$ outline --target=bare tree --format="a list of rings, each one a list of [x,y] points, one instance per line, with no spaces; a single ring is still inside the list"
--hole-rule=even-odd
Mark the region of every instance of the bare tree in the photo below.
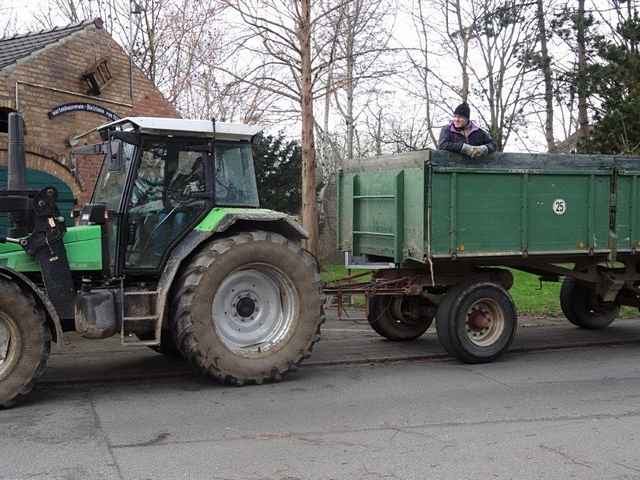
[[[338,53],[336,63],[332,68],[333,92],[336,107],[343,119],[346,127],[345,155],[348,162],[354,159],[354,141],[356,134],[356,123],[360,115],[364,113],[367,102],[366,97],[375,91],[376,87],[373,83],[394,73],[393,61],[388,57],[392,25],[388,22],[395,12],[396,6],[392,0],[353,0],[343,4],[335,26],[335,36]],[[358,102],[362,106],[356,111]]]
[[[481,59],[478,65],[470,63],[469,68],[474,79],[475,93],[479,98],[482,107],[478,109],[480,116],[489,127],[499,150],[503,150],[512,134],[524,123],[526,104],[536,96],[530,87],[531,76],[535,70],[525,59],[530,56],[536,42],[536,18],[529,10],[532,5],[515,0],[471,0],[475,20],[473,24],[473,43]]]
[[[301,118],[302,168],[302,221],[309,235],[306,246],[314,255],[318,250],[318,230],[316,188],[316,162],[314,100],[326,94],[326,90],[319,81],[338,58],[324,53],[332,50],[336,38],[322,34],[330,23],[329,16],[351,0],[340,1],[328,9],[321,9],[317,3],[312,5],[311,0],[280,0],[276,2],[265,2],[258,0],[225,0],[225,4],[234,10],[242,20],[246,30],[238,39],[238,51],[256,59],[255,67],[241,76],[226,66],[218,69],[237,80],[277,94],[283,102],[289,101],[297,107]]]
[[[454,58],[460,70],[460,83],[457,92],[461,100],[466,103],[469,99],[470,89],[469,58],[471,42],[475,34],[474,30],[476,17],[473,13],[464,8],[460,0],[437,0],[436,4],[441,13],[444,26],[444,30],[438,31],[441,38],[441,45],[450,58]],[[420,14],[423,19],[425,18],[424,7],[420,4],[421,9]],[[466,1],[465,6],[470,2]],[[427,33],[430,30],[426,28]],[[421,21],[424,25],[429,26]]]
[[[195,2],[187,0],[49,0],[36,15],[36,22],[45,28],[50,28],[62,22],[76,23],[98,17],[104,19],[105,29],[113,35],[131,55],[134,62],[153,83],[158,86],[172,103],[184,104],[183,96],[188,96],[190,81],[198,69],[208,57],[204,46],[214,49],[211,38],[216,38],[214,34],[214,20],[220,11],[217,0],[202,0]]]
[[[11,11],[9,7],[5,7],[7,11],[3,11],[3,8],[0,8],[0,15],[1,13],[0,22],[0,38],[8,37],[16,33],[16,19],[15,14]]]
[[[545,6],[542,0],[536,0],[536,9],[538,36],[540,47],[540,66],[543,74],[544,84],[545,117],[544,130],[548,152],[555,152],[556,148],[554,134],[554,88],[551,67],[551,59],[548,48],[548,36],[546,23]]]
[[[273,93],[231,78],[222,74],[217,68],[218,58],[211,58],[209,61],[205,60],[189,78],[185,85],[183,93],[178,96],[177,106],[183,116],[191,118],[214,118],[223,122],[235,122],[266,125],[279,121],[283,118],[279,114],[278,96]]]
[[[300,93],[302,120],[302,131],[301,135],[302,151],[302,212],[303,224],[309,233],[307,247],[312,254],[317,255],[319,235],[317,208],[316,185],[316,156],[314,130],[315,122],[313,109],[314,105],[314,95],[313,90],[314,84],[312,58],[312,35],[311,0],[301,0],[299,8],[295,5],[298,16],[297,27],[295,31],[299,47],[300,57]]]
[[[469,39],[466,28],[462,42],[462,46],[449,46],[449,40],[453,34],[450,27],[450,9],[448,3],[443,2],[438,5],[438,10],[444,13],[444,31],[439,33],[440,38],[444,40],[445,45],[443,49],[446,53],[434,52],[434,31],[433,11],[422,0],[414,0],[410,6],[409,12],[417,39],[416,47],[405,50],[413,76],[406,76],[406,91],[412,96],[418,99],[424,105],[424,117],[426,124],[428,137],[432,145],[437,146],[437,135],[434,130],[440,122],[436,109],[449,110],[443,88],[457,97],[460,93],[463,101],[467,101],[469,93],[469,82],[467,70]],[[446,78],[438,72],[436,66],[433,61],[435,57],[452,54],[457,61],[461,74],[462,83],[459,87],[455,78]],[[455,16],[462,24],[462,15]],[[409,138],[406,144],[413,145],[413,141]],[[406,132],[413,132],[414,128],[406,128]],[[402,130],[395,128],[395,136]]]
[[[577,135],[578,145],[588,134],[588,124],[589,122],[587,108],[587,99],[588,95],[587,91],[586,70],[587,66],[585,32],[585,0],[578,0],[578,8],[576,13],[577,43],[577,85],[578,107],[578,124]]]
[[[40,3],[32,18],[34,26],[45,29],[51,29],[57,26],[62,22],[71,23],[78,23],[99,18],[103,20],[105,29],[123,43],[128,37],[129,30],[128,26],[130,6],[133,0],[47,0]]]
[[[618,45],[622,46],[629,51],[637,50],[638,46],[638,39],[632,36],[626,35],[620,30],[619,26],[638,15],[638,4],[637,0],[591,0],[591,4],[590,13],[596,14],[602,25],[606,27],[606,35],[615,41]]]

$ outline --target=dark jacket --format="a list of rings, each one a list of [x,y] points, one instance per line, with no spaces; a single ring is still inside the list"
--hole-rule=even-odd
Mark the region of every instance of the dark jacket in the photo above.
[[[460,153],[464,143],[474,146],[486,145],[488,148],[488,153],[492,153],[496,151],[496,145],[489,133],[477,126],[474,122],[470,121],[465,129],[459,131],[455,129],[452,122],[447,126],[443,127],[441,131],[438,143],[438,149]]]

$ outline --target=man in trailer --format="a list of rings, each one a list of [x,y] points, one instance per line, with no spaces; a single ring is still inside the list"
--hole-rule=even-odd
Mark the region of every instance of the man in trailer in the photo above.
[[[457,106],[454,112],[453,118],[449,124],[442,128],[439,138],[438,145],[438,149],[459,153],[474,158],[482,157],[496,151],[496,145],[489,133],[479,127],[477,124],[470,120],[470,107],[466,102]]]

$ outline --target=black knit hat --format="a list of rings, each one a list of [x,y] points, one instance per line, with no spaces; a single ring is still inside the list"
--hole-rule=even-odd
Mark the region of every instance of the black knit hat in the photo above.
[[[469,105],[465,102],[461,103],[463,104],[458,105],[454,111],[454,115],[455,115],[469,119],[470,117],[470,109]]]

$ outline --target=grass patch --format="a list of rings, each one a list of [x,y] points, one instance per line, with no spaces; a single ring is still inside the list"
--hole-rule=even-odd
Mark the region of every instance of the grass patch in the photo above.
[[[538,316],[564,316],[559,305],[561,282],[543,282],[541,286],[537,275],[511,269],[514,277],[514,284],[510,292],[516,304],[519,314]],[[320,276],[323,281],[333,281],[347,276],[347,270],[341,265],[324,265]],[[638,318],[637,309],[623,306],[620,316],[624,318]],[[363,304],[365,300],[356,298],[355,304]],[[368,281],[371,276],[365,276],[360,281]],[[356,274],[363,270],[352,270],[351,275]]]
[[[346,268],[342,265],[323,265],[321,269],[321,277],[322,281],[327,282],[334,281],[349,276],[349,273]],[[372,278],[370,274],[357,279],[356,281],[361,282],[368,281]],[[360,273],[364,273],[366,271],[359,269],[355,269],[350,271],[350,275],[356,275]]]
[[[540,285],[539,276],[515,270],[511,270],[514,277],[514,284],[510,291],[517,308],[518,313],[539,316],[563,316],[560,306],[560,291],[561,283],[557,282],[544,282]]]

